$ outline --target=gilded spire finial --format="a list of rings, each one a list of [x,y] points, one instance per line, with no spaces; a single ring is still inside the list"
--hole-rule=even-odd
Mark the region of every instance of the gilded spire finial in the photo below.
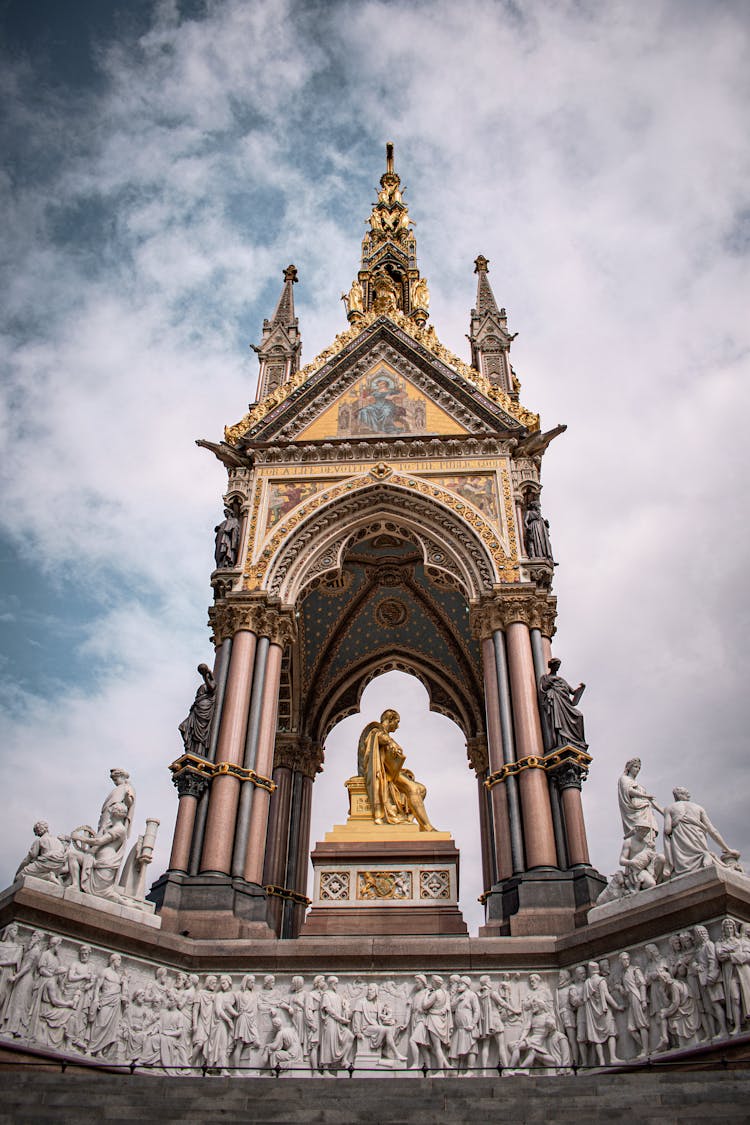
[[[387,163],[386,172],[389,173],[394,174],[394,144],[391,142],[386,142],[386,159]]]

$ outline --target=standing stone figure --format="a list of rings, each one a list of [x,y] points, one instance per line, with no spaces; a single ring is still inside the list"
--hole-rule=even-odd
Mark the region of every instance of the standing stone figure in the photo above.
[[[326,982],[326,987],[321,997],[320,1006],[320,1036],[319,1063],[322,1070],[336,1071],[341,1068],[348,1068],[352,1060],[354,1043],[354,1036],[350,1028],[348,1002],[338,991],[338,978],[332,975]]]
[[[3,1020],[12,985],[12,979],[20,966],[23,954],[23,946],[18,940],[18,927],[17,923],[12,923],[5,928],[0,941],[0,1027]]]
[[[511,1005],[505,995],[498,989],[493,989],[489,975],[482,975],[479,980],[479,988],[477,994],[479,1005],[479,1022],[477,1028],[480,1054],[479,1065],[485,1070],[489,1067],[490,1049],[493,1042],[497,1045],[499,1066],[508,1067],[508,1054],[505,1036],[505,1019],[518,1019],[521,1013]]]
[[[705,810],[691,799],[690,793],[686,788],[678,787],[673,790],[674,803],[664,809],[664,819],[665,852],[673,875],[680,875],[704,869],[715,864],[735,866],[740,857],[740,853],[730,848],[710,821]],[[708,839],[709,835],[723,850],[720,858],[709,850]]]
[[[550,750],[566,744],[572,744],[583,749],[588,748],[585,740],[583,715],[576,707],[585,689],[585,684],[581,683],[573,689],[564,678],[557,674],[562,662],[557,658],[551,658],[548,664],[549,672],[541,677],[538,686],[542,708],[546,722],[550,744],[546,748]]]
[[[695,947],[694,961],[698,981],[700,985],[702,1001],[710,1036],[712,1038],[716,1037],[713,1020],[718,1026],[718,1037],[723,1038],[727,1037],[727,1030],[724,1005],[724,989],[715,945],[709,938],[707,929],[703,926],[695,926],[693,931],[695,939]]]
[[[449,994],[445,988],[443,978],[437,974],[430,978],[429,988],[423,1002],[423,1010],[425,1014],[424,1028],[428,1038],[431,1058],[434,1068],[441,1070],[447,1069],[449,1064],[445,1053],[450,1043],[451,1033],[451,1012]]]
[[[207,757],[212,721],[215,707],[217,684],[211,671],[205,663],[200,663],[197,669],[203,681],[197,690],[194,701],[187,716],[178,727],[183,740],[185,752],[202,757]]]
[[[360,736],[358,747],[358,772],[364,779],[375,823],[404,823],[416,819],[421,831],[434,831],[424,807],[426,787],[417,781],[411,771],[403,769],[406,754],[390,735],[398,728],[400,717],[394,709],[388,709],[382,713],[380,722],[370,722]]]
[[[738,970],[738,955],[740,944],[737,935],[736,924],[732,918],[725,918],[721,925],[721,939],[715,943],[716,956],[720,965],[724,993],[727,1022],[732,1024],[731,1034],[737,1034],[741,1031],[742,1010],[740,984]]]
[[[91,1055],[99,1055],[116,1059],[123,1012],[123,1006],[127,999],[125,974],[120,972],[121,956],[114,952],[109,958],[107,967],[102,970],[95,984],[90,1011],[91,1029],[88,1050]]]
[[[570,971],[562,968],[559,973],[556,995],[556,1003],[559,1021],[567,1038],[573,1064],[578,1066],[579,1060],[578,1044],[576,1034],[576,1014],[571,999],[571,990],[573,986]]]
[[[247,974],[242,978],[240,989],[235,996],[236,1016],[233,1031],[232,1065],[237,1068],[247,1065],[251,1049],[259,1047],[260,1043],[258,1032],[257,1017],[258,998],[254,986],[256,977],[252,974]]]
[[[31,935],[30,942],[23,955],[18,971],[10,977],[11,991],[8,1000],[2,1030],[4,1034],[19,1038],[29,1037],[33,1003],[38,983],[38,967],[43,951],[44,933],[39,930],[34,930]]]
[[[112,823],[111,812],[112,806],[116,804],[123,804],[126,809],[125,823],[127,828],[126,837],[129,835],[134,814],[135,792],[129,780],[129,773],[121,768],[115,767],[110,770],[110,777],[114,783],[114,787],[106,797],[101,810],[97,831],[101,835]]]
[[[538,499],[528,501],[524,516],[524,535],[527,555],[529,559],[544,559],[553,563],[553,557],[549,533],[549,522],[543,517]]]
[[[605,1062],[603,1044],[608,1044],[609,1064],[617,1064],[621,1062],[616,1053],[616,1030],[613,1009],[623,1011],[624,1007],[615,1001],[610,992],[597,962],[593,961],[588,963],[588,974],[583,990],[583,1003],[585,1014],[588,1041],[594,1045],[599,1065],[604,1066]]]
[[[418,974],[414,977],[415,987],[410,998],[410,1027],[408,1045],[408,1065],[426,1069],[430,1069],[429,1038],[425,1029],[425,1019],[424,1000],[428,993],[427,978],[422,974]]]
[[[240,522],[232,508],[224,506],[224,520],[215,527],[215,563],[217,569],[231,568],[236,565],[239,546],[240,530]]]
[[[648,1004],[646,980],[642,971],[638,966],[632,964],[630,954],[624,950],[619,956],[622,972],[620,983],[615,988],[623,998],[627,1014],[627,1027],[636,1044],[637,1056],[647,1055],[649,1050],[649,1031]]]
[[[459,1074],[468,1072],[475,1065],[478,1049],[478,1028],[480,1020],[480,1007],[478,997],[470,986],[470,977],[461,977],[458,984],[457,994],[453,1006],[453,1028],[449,1056],[454,1061]]]

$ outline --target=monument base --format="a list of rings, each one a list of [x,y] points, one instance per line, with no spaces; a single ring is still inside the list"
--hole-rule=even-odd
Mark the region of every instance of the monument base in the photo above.
[[[479,931],[480,936],[512,936],[523,937],[534,934],[564,934],[585,925],[588,912],[606,885],[606,880],[594,868],[581,866],[567,870],[538,868],[513,877],[494,885],[485,897],[486,911],[485,924]]]
[[[266,891],[262,886],[223,874],[205,873],[191,876],[183,872],[168,871],[154,883],[147,897],[150,902],[155,904],[165,930],[198,939],[211,938],[220,933],[222,937],[263,939],[275,936],[268,923]]]
[[[318,843],[311,856],[314,870],[314,894],[312,907],[301,930],[301,937],[328,935],[462,935],[468,932],[458,905],[459,853],[448,833],[420,833],[415,826],[373,826],[374,831],[367,830],[367,839],[345,838],[345,830],[336,829],[325,842]]]

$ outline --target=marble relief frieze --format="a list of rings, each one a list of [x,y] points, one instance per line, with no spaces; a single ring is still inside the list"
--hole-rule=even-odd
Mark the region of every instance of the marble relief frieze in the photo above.
[[[327,970],[305,969],[300,958],[290,972],[272,972],[253,958],[252,972],[239,956],[225,971],[193,972],[14,922],[0,934],[0,1041],[174,1076],[199,1073],[247,1076],[283,1071],[313,1077],[348,1073],[409,1075],[414,1072],[471,1074],[529,1072],[539,1075],[660,1058],[687,1047],[730,1040],[750,1028],[750,936],[747,925],[727,917],[565,967],[478,972],[452,964],[443,971],[338,971],[334,949]],[[372,894],[394,892],[404,871],[380,871]],[[440,895],[438,868],[430,874],[430,889]]]

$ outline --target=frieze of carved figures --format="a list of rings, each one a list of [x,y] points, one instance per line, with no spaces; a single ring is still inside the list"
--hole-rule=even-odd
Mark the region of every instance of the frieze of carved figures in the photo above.
[[[618,801],[622,822],[624,839],[620,857],[620,870],[614,873],[597,900],[597,907],[655,887],[672,879],[713,867],[732,869],[744,874],[739,852],[730,847],[710,820],[704,808],[692,800],[690,792],[681,786],[673,789],[673,803],[663,808],[637,779],[641,769],[641,759],[633,758],[626,763],[618,784]],[[663,851],[658,851],[657,840],[659,829],[656,813],[663,817]],[[714,840],[721,849],[720,855],[710,849],[709,839]]]
[[[663,939],[558,971],[476,974],[357,975],[191,974],[13,923],[0,936],[0,1038],[58,1052],[177,1075],[203,1072],[213,1075],[299,1074],[313,1076],[391,1071],[471,1075],[532,1070],[536,1073],[566,1073],[570,1067],[609,1066],[737,1035],[750,1027],[750,933],[747,926],[728,916],[720,922],[675,933]]]

